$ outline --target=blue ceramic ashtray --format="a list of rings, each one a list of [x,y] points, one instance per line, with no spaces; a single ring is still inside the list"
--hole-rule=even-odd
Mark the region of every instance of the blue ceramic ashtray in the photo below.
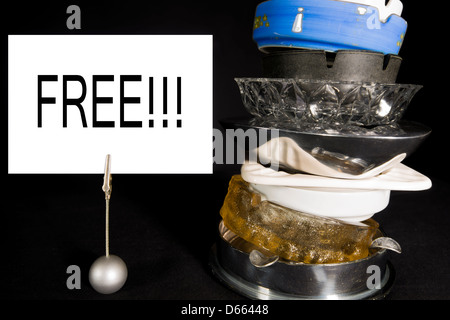
[[[353,1],[321,0],[272,0],[261,3],[257,7],[254,22],[253,38],[261,51],[268,52],[273,48],[298,48],[330,51],[345,50],[366,50],[380,52],[386,54],[398,54],[404,39],[407,28],[407,22],[400,16],[403,6],[399,0],[392,0],[386,5],[384,0],[357,0]]]

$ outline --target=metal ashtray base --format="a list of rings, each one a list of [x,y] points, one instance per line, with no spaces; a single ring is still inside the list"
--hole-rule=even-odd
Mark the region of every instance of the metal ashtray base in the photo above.
[[[283,262],[277,262],[268,268],[256,268],[250,263],[247,253],[232,246],[227,238],[231,232],[221,223],[219,227],[221,239],[212,247],[209,262],[213,273],[217,278],[231,289],[245,297],[252,299],[267,300],[375,300],[384,299],[389,293],[394,284],[395,276],[395,270],[392,264],[386,258],[387,250],[382,250],[370,257],[355,262],[329,265],[313,265],[301,264],[294,265]],[[378,265],[381,272],[379,289],[369,289],[366,283],[370,273],[368,267]]]

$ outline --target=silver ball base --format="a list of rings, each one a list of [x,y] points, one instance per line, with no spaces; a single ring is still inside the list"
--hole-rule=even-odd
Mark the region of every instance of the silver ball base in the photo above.
[[[94,261],[89,271],[89,281],[92,287],[98,292],[104,294],[110,294],[116,292],[122,288],[125,283],[127,279],[128,273],[126,265],[124,261],[120,257],[113,255],[99,257],[99,258]]]

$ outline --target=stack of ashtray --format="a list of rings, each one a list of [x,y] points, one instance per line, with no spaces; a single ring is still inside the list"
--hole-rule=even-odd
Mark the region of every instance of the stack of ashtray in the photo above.
[[[223,219],[219,225],[220,240],[214,248],[211,263],[215,274],[233,289],[250,298],[267,299],[368,299],[384,297],[391,289],[395,274],[393,266],[387,258],[388,249],[401,253],[400,244],[386,236],[372,216],[388,207],[391,191],[419,191],[431,188],[431,181],[425,176],[401,163],[430,134],[430,129],[420,124],[401,120],[405,110],[420,86],[395,83],[402,59],[398,55],[408,24],[401,18],[402,4],[399,0],[392,0],[386,5],[384,0],[269,0],[257,6],[253,37],[263,54],[263,78],[236,78],[245,108],[253,117],[249,119],[234,119],[222,121],[223,127],[244,132],[254,131],[258,139],[253,145],[241,139],[248,155],[239,175],[233,176],[220,213]]]

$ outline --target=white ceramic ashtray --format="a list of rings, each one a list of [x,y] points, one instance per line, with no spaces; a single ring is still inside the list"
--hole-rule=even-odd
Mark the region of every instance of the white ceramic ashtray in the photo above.
[[[405,191],[420,191],[429,189],[432,185],[431,180],[427,177],[401,163],[386,171],[374,177],[356,180],[332,178],[300,173],[296,174],[290,174],[284,171],[277,171],[271,168],[265,167],[258,163],[245,162],[241,168],[241,175],[244,180],[250,183],[255,184],[296,187],[330,188],[351,189]]]
[[[367,190],[328,188],[305,188],[254,184],[250,184],[251,188],[255,191],[261,194],[262,200],[266,200],[288,208],[306,213],[337,219],[352,223],[366,220],[370,218],[375,214],[383,210],[388,206],[390,197],[390,190]]]
[[[290,170],[296,170],[312,174],[326,177],[348,179],[366,179],[376,176],[385,171],[386,171],[400,163],[406,158],[407,154],[403,153],[397,155],[391,159],[381,164],[369,166],[366,161],[358,158],[352,158],[342,154],[327,152],[319,148],[314,148],[311,152],[307,152],[300,147],[294,140],[288,137],[273,138],[255,150],[259,159],[265,163],[278,163],[280,166]],[[319,160],[321,157],[331,159],[329,162]],[[349,173],[353,169],[354,173]]]

